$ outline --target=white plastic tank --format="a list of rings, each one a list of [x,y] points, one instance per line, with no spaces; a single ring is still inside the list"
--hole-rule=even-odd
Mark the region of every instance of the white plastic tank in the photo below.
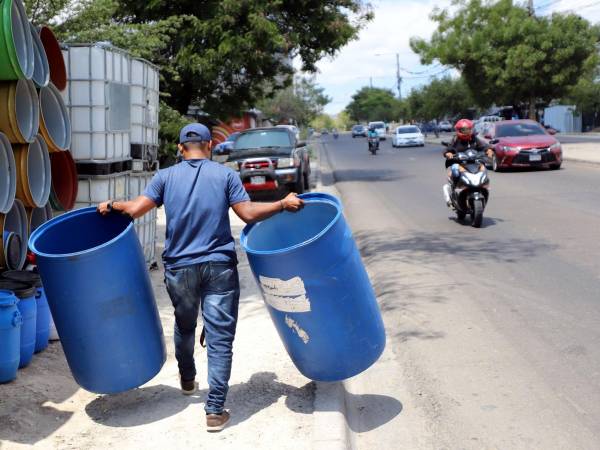
[[[159,74],[158,67],[147,61],[142,59],[132,59],[131,64],[131,144],[153,145],[158,146],[159,110]]]
[[[135,229],[144,252],[146,263],[150,265],[156,262],[156,249],[157,231],[156,227],[157,217],[157,210],[153,209],[151,212],[135,220]],[[131,174],[129,180],[129,198],[133,199],[142,194],[156,172],[140,172]]]
[[[131,57],[124,51],[103,43],[71,45],[63,51],[68,77],[68,87],[62,95],[68,107],[72,125],[72,139],[71,150],[75,161],[106,161],[127,159],[130,155],[131,105]]]

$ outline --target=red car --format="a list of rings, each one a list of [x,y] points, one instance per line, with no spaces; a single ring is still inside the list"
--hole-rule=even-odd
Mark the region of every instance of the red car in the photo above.
[[[562,162],[562,150],[560,142],[547,131],[538,123],[532,120],[510,120],[489,123],[484,132],[483,140],[488,141],[494,152],[491,165],[494,171],[511,168],[540,167],[554,169],[560,169]]]

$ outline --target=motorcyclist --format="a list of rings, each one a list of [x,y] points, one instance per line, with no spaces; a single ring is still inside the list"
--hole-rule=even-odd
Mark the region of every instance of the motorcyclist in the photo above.
[[[493,151],[479,140],[474,133],[474,125],[472,121],[467,119],[461,119],[456,123],[455,128],[456,134],[452,140],[444,150],[444,156],[446,159],[445,165],[448,170],[448,178],[449,182],[443,187],[444,195],[447,205],[451,208],[450,194],[453,186],[460,176],[461,168],[459,161],[456,158],[456,154],[465,151],[470,148],[479,151],[485,151],[488,157],[492,158]]]
[[[376,129],[373,125],[368,128],[367,138],[369,151],[371,151],[371,146],[374,145],[377,149],[379,145],[379,135]],[[374,142],[374,144],[372,144],[372,139]]]

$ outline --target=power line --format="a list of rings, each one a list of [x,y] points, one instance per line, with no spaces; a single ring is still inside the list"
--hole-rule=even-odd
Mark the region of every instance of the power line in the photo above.
[[[600,5],[600,1],[595,2],[580,6],[575,5],[566,9],[558,11],[554,11],[554,12],[563,13],[569,11],[579,12],[580,10],[585,9],[599,5]]]
[[[553,0],[551,1],[546,3],[538,6],[534,8],[536,11],[539,10],[544,9],[555,4],[562,2],[564,0]]]

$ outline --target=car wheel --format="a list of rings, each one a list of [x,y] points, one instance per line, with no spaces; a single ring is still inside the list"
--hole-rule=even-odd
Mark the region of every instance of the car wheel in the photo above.
[[[501,172],[502,170],[500,166],[499,165],[496,155],[496,154],[494,151],[492,158],[492,170],[495,172]]]
[[[560,170],[561,166],[561,163],[557,164],[555,164],[550,166],[550,169],[553,170]]]

